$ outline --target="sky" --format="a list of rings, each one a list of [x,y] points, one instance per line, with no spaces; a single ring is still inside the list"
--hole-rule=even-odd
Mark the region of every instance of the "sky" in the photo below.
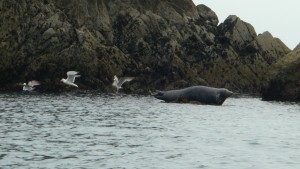
[[[286,44],[290,49],[294,49],[300,42],[300,0],[193,0],[195,5],[202,4],[207,6],[213,10],[217,15],[219,19],[219,23],[223,22],[229,15],[235,15],[244,21],[251,24],[255,29],[257,34],[269,31],[273,36],[278,38]]]

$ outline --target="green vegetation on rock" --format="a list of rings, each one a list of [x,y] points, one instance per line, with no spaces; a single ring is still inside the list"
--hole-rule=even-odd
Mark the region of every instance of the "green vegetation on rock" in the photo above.
[[[300,101],[300,49],[299,49],[289,53],[289,54],[280,59],[271,67],[268,76],[269,74],[269,79],[268,83],[264,86],[262,93],[262,96],[264,100],[271,100],[294,101]]]

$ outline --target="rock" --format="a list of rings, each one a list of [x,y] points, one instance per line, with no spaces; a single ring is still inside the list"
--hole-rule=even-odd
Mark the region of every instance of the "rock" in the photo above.
[[[208,7],[202,4],[200,5],[198,5],[197,8],[200,18],[204,20],[207,24],[210,24],[214,26],[217,26],[219,22],[218,18],[215,12],[213,11]]]
[[[289,54],[280,59],[273,65],[268,74],[269,78],[269,80],[267,84],[262,88],[262,96],[263,100],[268,100],[291,101],[300,101],[300,49],[298,49],[298,50],[290,52]]]
[[[270,64],[272,63],[281,57],[290,52],[290,50],[280,39],[276,38],[274,38],[269,32],[265,32],[256,37],[255,42],[261,51],[264,55],[265,60]]]
[[[296,51],[300,49],[300,43],[292,50],[295,51]]]
[[[80,72],[81,76],[79,83],[85,89],[94,89],[108,92],[114,75],[134,76],[138,78],[124,91],[131,92],[148,93],[148,90],[177,88],[182,86],[197,85],[203,84],[215,87],[225,87],[234,91],[247,92],[258,92],[268,78],[265,74],[271,65],[290,51],[281,41],[267,32],[257,36],[253,27],[236,16],[230,16],[218,26],[218,18],[212,10],[203,5],[195,6],[192,0],[176,0],[172,1],[150,0],[108,0],[86,1],[52,0],[42,1],[36,0],[30,1],[3,0],[0,4],[0,50],[1,54],[0,59],[0,89],[7,89],[13,84],[32,79],[43,81],[41,90],[48,91],[61,91],[63,87],[60,82],[60,78],[65,76],[65,72],[72,69]]]
[[[55,36],[56,33],[53,28],[50,28],[48,29],[44,32],[42,36],[43,38],[43,40],[47,40],[52,37]]]
[[[256,34],[255,30],[252,25],[249,24],[241,20],[237,16],[233,15],[231,15],[223,22],[225,23],[220,24],[219,28],[221,33],[225,38],[229,39],[229,41],[233,46],[239,50],[240,50],[244,49],[247,45],[255,39],[257,35]]]

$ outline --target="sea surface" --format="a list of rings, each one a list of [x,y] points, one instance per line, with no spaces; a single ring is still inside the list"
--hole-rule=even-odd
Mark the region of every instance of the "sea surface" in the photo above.
[[[240,97],[228,98],[222,106],[200,105],[192,104],[165,103],[150,96],[145,96],[118,94],[98,94],[73,92],[75,93],[49,94],[36,94],[4,93],[0,94],[0,169],[7,169],[63,168],[120,169],[269,169],[300,169],[300,104],[287,102],[265,102],[258,98],[248,97]]]

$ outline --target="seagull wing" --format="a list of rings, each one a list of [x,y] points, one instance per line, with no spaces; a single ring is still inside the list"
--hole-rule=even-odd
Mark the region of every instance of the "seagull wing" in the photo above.
[[[68,71],[67,74],[68,78],[67,76],[67,81],[74,83],[75,82],[75,78],[78,77],[79,77],[81,76],[76,74],[79,72],[73,71]]]
[[[41,84],[39,83],[41,82],[34,80],[28,82],[28,86],[33,87]]]
[[[68,71],[67,73],[68,77],[70,75],[75,75],[79,73],[76,71]]]
[[[118,81],[116,80],[114,80],[112,84],[112,86],[117,87],[118,87]]]
[[[120,79],[119,77],[118,86],[120,86],[121,87],[123,83],[132,81],[134,78],[135,77],[121,77]]]

